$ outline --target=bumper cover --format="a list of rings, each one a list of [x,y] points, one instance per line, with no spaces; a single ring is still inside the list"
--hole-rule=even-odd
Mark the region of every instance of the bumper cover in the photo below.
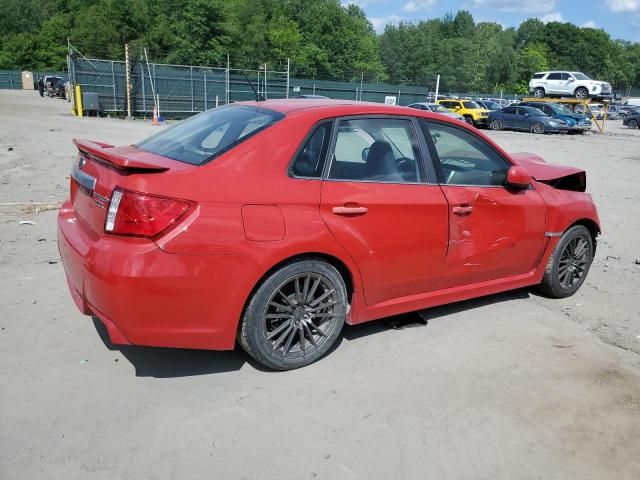
[[[108,330],[111,343],[186,348],[225,350],[234,348],[237,325],[246,299],[256,279],[261,277],[261,269],[252,261],[239,255],[192,255],[170,254],[163,251],[152,241],[132,237],[97,236],[80,225],[68,203],[62,206],[58,219],[58,245],[73,301],[82,313],[98,317]]]

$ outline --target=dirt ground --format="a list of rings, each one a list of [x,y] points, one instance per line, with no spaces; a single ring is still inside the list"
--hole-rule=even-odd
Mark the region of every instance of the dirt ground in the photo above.
[[[74,153],[73,136],[120,144],[131,143],[157,130],[150,122],[72,117],[67,102],[38,97],[36,92],[0,92],[0,479],[180,479],[184,478],[295,479],[640,479],[640,219],[640,130],[629,130],[611,121],[606,135],[545,136],[508,132],[488,132],[506,150],[540,153],[548,162],[580,166],[588,171],[588,187],[598,206],[603,228],[595,261],[585,285],[573,298],[552,301],[526,289],[425,311],[426,327],[394,329],[388,319],[345,329],[343,339],[333,353],[314,365],[292,372],[274,373],[257,368],[242,352],[212,352],[109,346],[102,341],[102,330],[78,312],[70,299],[56,245],[55,206],[67,196],[69,170]]]

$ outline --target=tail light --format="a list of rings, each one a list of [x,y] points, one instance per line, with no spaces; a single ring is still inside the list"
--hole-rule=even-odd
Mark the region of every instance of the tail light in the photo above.
[[[117,188],[113,191],[108,209],[105,227],[105,232],[117,235],[148,237],[154,237],[168,229],[172,226],[191,208],[191,204],[187,201],[135,192]]]

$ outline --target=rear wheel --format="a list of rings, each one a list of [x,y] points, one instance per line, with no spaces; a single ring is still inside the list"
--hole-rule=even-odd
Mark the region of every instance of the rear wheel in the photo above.
[[[493,120],[490,125],[490,128],[493,130],[498,131],[503,129],[503,125],[502,121],[498,120]]]
[[[531,128],[531,132],[537,134],[544,134],[545,132],[545,128],[544,124],[540,122],[536,122]]]
[[[591,234],[587,228],[580,224],[569,229],[563,234],[554,251],[549,261],[542,281],[539,288],[543,293],[555,298],[564,298],[572,295],[580,288],[586,277],[594,257],[594,243]]]
[[[339,272],[331,265],[322,260],[310,259],[287,264],[266,279],[253,295],[246,309],[239,334],[239,342],[246,352],[262,365],[277,370],[290,370],[310,364],[326,354],[338,338],[347,313],[348,299],[345,284]]]
[[[539,87],[537,87],[536,89],[535,87],[533,94],[534,94],[534,98],[541,98],[545,97],[545,91],[543,88]]]
[[[583,100],[588,98],[589,94],[587,88],[583,87],[580,87],[575,90],[574,94],[577,99]]]
[[[638,128],[638,121],[634,119],[630,119],[627,125],[631,128]]]
[[[466,123],[472,126],[474,125],[474,123],[472,117],[468,116],[465,116],[464,118]]]

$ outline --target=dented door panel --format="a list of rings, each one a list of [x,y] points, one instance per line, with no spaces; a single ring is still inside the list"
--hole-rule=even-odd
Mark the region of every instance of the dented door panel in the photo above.
[[[543,246],[545,226],[545,203],[535,190],[510,190],[503,187],[461,186],[443,185],[442,189],[448,199],[450,231],[445,269],[438,285],[439,289],[485,281],[528,272],[533,268]]]

